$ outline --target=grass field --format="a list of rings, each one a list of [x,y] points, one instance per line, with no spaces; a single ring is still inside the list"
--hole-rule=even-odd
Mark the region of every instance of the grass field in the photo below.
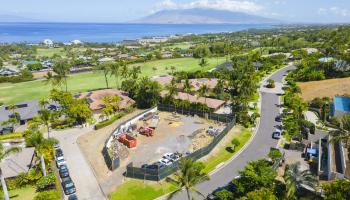
[[[61,56],[65,56],[66,55],[63,48],[39,48],[37,49],[37,53],[36,55],[40,57],[44,56],[49,57],[54,56],[52,55],[57,54]]]
[[[42,98],[46,97],[51,89],[51,86],[46,84],[43,80],[35,80],[35,81],[12,84],[13,83],[4,83],[0,84],[0,102],[3,102],[7,104],[12,103],[35,99],[38,100]],[[199,63],[198,59],[190,58],[183,58],[179,59],[171,59],[155,61],[151,62],[134,64],[136,66],[141,66],[142,72],[142,76],[152,76],[156,75],[165,74],[171,72],[170,66],[175,66],[177,71],[193,71],[202,70],[204,71],[210,69],[223,62],[224,62],[224,58],[218,58],[220,59],[212,58],[208,59],[208,65],[204,67],[201,67],[197,64]],[[71,75],[68,80],[68,87],[69,91],[74,93],[79,92],[106,87],[104,77],[102,73],[96,72],[91,72],[87,73],[83,73]],[[114,77],[110,77],[109,80],[110,86],[115,87],[115,81]],[[152,68],[154,67],[158,69],[154,71]],[[165,69],[168,67],[168,70]]]
[[[169,47],[174,49],[177,48],[184,49],[188,49],[192,46],[194,45],[187,43],[177,43],[179,44],[170,45]]]
[[[306,101],[310,101],[317,97],[328,97],[332,98],[336,95],[339,95],[350,94],[350,77],[347,78],[333,79],[332,79],[320,81],[315,81],[300,83],[298,83],[298,85],[301,89],[302,93],[301,95]]]
[[[166,182],[162,182],[161,184],[154,182],[145,183],[141,180],[137,180],[133,179],[126,182],[119,187],[118,187],[116,191],[110,194],[110,200],[123,200],[127,197],[128,200],[152,200],[158,197],[166,194],[176,189],[176,186]]]
[[[11,200],[33,200],[33,199],[36,194],[36,188],[33,186],[29,186],[27,187],[21,188],[9,191],[9,195]],[[0,198],[3,198],[3,195],[1,191]]]
[[[212,155],[205,161],[204,162],[206,167],[205,167],[204,171],[208,173],[213,170],[214,170],[216,166],[228,160],[237,152],[243,147],[250,138],[251,137],[251,133],[249,130],[242,127],[239,127],[240,131],[236,134],[233,135],[233,137],[229,138],[225,145],[223,146],[231,147],[231,141],[235,138],[239,139],[240,145],[236,147],[235,148],[233,153],[227,151],[225,147],[221,147],[219,151]]]

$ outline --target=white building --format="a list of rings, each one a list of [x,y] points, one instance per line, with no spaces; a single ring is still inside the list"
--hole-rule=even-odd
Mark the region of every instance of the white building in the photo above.
[[[54,42],[50,39],[45,39],[43,42],[44,45],[48,47],[53,47],[54,46]]]

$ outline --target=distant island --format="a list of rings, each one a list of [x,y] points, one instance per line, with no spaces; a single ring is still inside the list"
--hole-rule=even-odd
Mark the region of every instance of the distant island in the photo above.
[[[281,23],[281,21],[277,20],[249,14],[241,12],[235,12],[223,10],[194,8],[196,9],[167,10],[163,10],[153,14],[137,20],[132,21],[129,23],[152,24],[250,24],[273,23]]]

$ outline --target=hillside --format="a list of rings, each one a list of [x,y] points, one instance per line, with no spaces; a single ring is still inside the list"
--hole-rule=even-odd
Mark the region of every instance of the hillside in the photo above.
[[[165,10],[157,12],[151,15],[145,17],[138,20],[133,21],[130,23],[136,23],[159,24],[249,24],[272,23],[277,23],[280,21],[276,20],[254,15],[252,15],[240,12],[234,12],[221,10],[209,9],[185,9],[183,10]]]

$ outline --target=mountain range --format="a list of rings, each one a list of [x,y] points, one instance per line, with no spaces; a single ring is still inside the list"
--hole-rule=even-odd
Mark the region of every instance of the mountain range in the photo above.
[[[223,10],[209,9],[195,8],[193,9],[169,10],[163,10],[137,20],[132,21],[129,23],[154,24],[249,24],[272,23],[280,23],[281,21],[277,20],[249,14],[241,12],[235,12]]]

